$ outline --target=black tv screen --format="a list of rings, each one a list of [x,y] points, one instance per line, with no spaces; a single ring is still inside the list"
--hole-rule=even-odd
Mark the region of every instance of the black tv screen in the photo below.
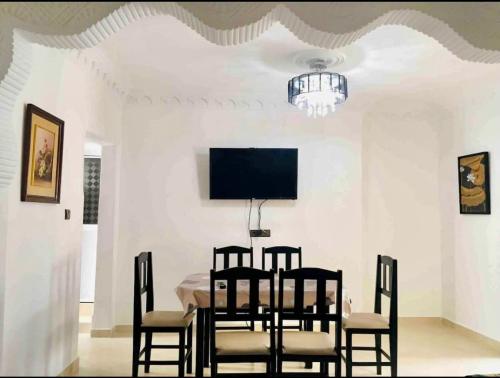
[[[210,148],[210,199],[297,199],[297,175],[298,149],[276,148]]]

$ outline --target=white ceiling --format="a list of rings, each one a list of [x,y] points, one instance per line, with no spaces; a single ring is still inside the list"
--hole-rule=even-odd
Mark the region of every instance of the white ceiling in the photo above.
[[[348,47],[333,51],[317,49],[301,41],[280,24],[276,24],[254,41],[234,46],[221,46],[211,43],[172,16],[155,16],[133,23],[104,41],[97,49],[103,51],[125,73],[134,92],[151,96],[166,96],[220,98],[235,97],[261,100],[286,101],[287,81],[293,76],[309,70],[305,67],[301,67],[295,63],[297,55],[325,55],[339,54],[345,58],[344,63],[329,70],[342,73],[348,77],[350,102],[388,95],[419,93],[438,102],[443,90],[448,92],[456,85],[500,73],[500,65],[467,62],[460,60],[430,37],[404,26],[383,26],[364,36]]]

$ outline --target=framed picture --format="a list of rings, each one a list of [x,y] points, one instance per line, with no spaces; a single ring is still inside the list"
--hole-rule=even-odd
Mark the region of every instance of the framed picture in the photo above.
[[[60,201],[64,130],[64,121],[39,108],[32,104],[28,104],[26,108],[23,143],[21,195],[21,201],[53,203],[59,203]]]
[[[490,203],[489,163],[489,157],[488,152],[482,152],[458,157],[458,168],[460,203],[460,214],[491,214]]]

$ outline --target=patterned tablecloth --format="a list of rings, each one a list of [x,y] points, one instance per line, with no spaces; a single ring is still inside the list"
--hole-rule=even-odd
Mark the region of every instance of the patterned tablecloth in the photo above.
[[[207,273],[198,273],[187,276],[176,288],[176,293],[182,303],[185,314],[194,311],[197,307],[206,308],[210,307],[210,275]],[[315,281],[308,281],[306,280],[304,284],[304,306],[311,306],[315,304],[316,300],[316,286]],[[242,307],[249,302],[249,287],[248,282],[242,281],[238,281],[238,287],[237,306]],[[285,280],[284,285],[284,307],[292,307],[294,300],[294,280]],[[260,294],[259,300],[262,305],[269,305],[269,285],[268,281],[262,281],[259,286]],[[326,295],[330,304],[334,304],[336,296],[336,283],[332,281],[327,282]],[[351,313],[351,301],[347,294],[345,287],[342,294],[343,300],[343,315],[346,319]],[[217,306],[225,307],[226,298],[226,289],[216,289],[216,298]],[[275,287],[275,301],[276,307],[278,302],[278,296],[279,280],[276,276]]]

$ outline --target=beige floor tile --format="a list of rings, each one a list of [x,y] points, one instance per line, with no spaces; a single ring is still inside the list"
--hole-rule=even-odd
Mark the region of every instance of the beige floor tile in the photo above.
[[[400,375],[409,376],[462,376],[470,374],[476,374],[500,372],[500,351],[481,339],[436,320],[431,321],[409,320],[400,321],[399,368]],[[131,375],[131,350],[132,346],[130,337],[112,338],[90,338],[89,332],[82,332],[79,339],[80,375],[85,376],[116,376]],[[258,364],[234,364],[230,365],[221,365],[221,372],[263,371],[263,366]],[[150,376],[177,376],[177,369],[173,367],[163,367],[153,366],[151,370]],[[153,358],[176,359],[175,351],[158,350],[153,352]],[[375,368],[356,367],[353,372],[355,376],[373,376],[376,372]],[[354,338],[354,345],[373,345],[374,340],[372,336],[361,335]],[[356,360],[373,360],[373,353],[367,352],[355,352],[354,356]],[[172,343],[176,341],[176,336],[158,336],[154,339],[159,343]],[[285,370],[292,370],[301,371],[303,364],[289,364]],[[389,368],[383,368],[383,375],[388,376],[390,372]],[[388,351],[388,341],[384,340],[383,345]],[[205,369],[205,375],[209,377],[209,369]],[[330,372],[333,374],[333,365]]]

